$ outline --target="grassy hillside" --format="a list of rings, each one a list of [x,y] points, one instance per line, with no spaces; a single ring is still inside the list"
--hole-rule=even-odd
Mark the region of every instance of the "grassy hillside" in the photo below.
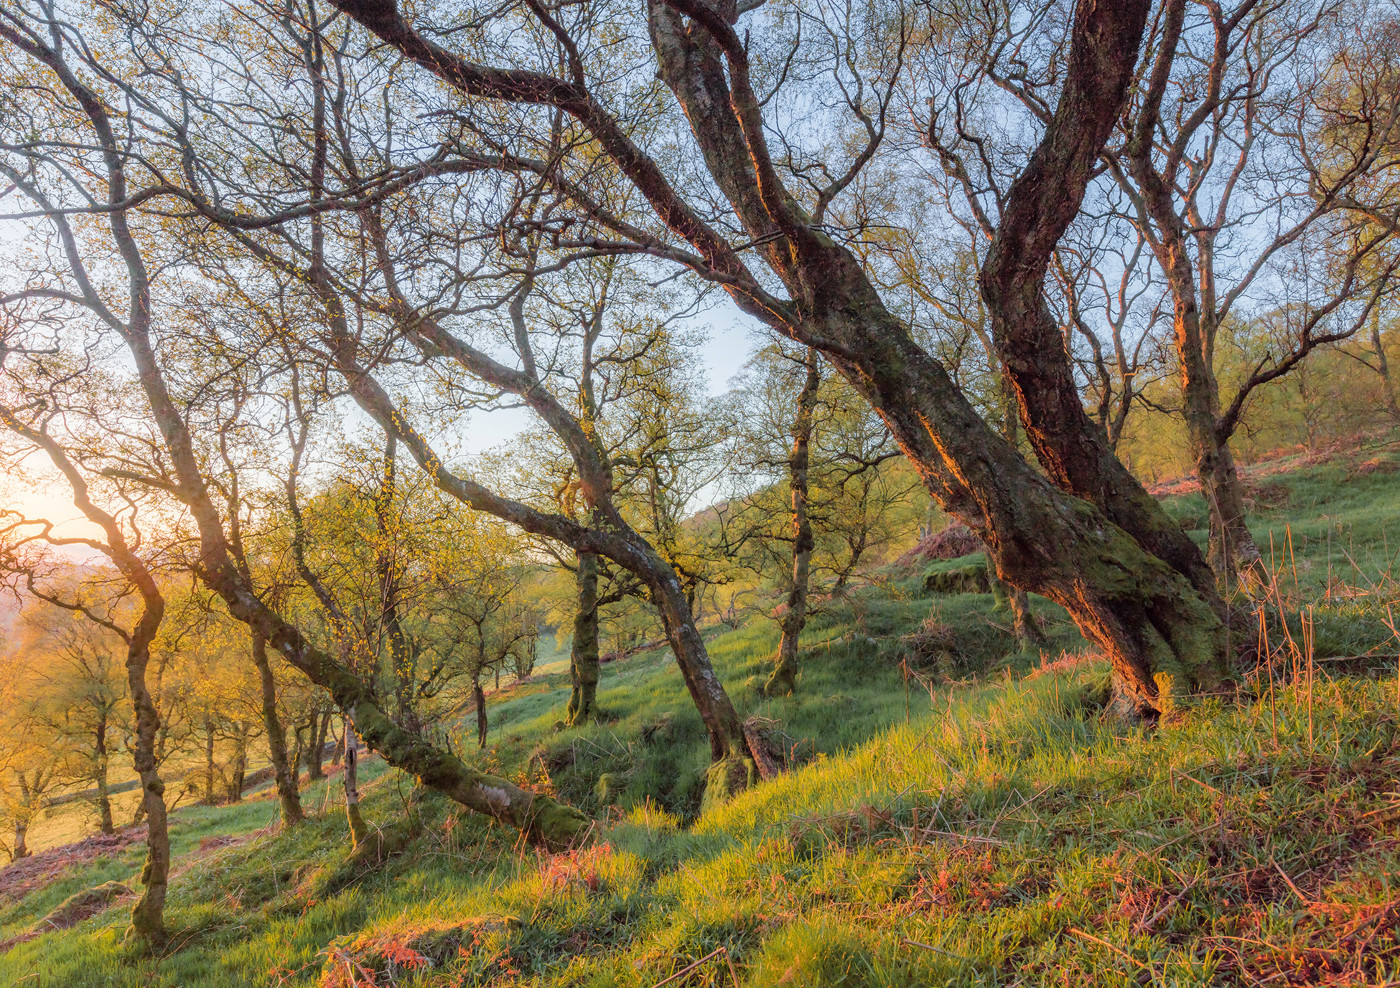
[[[1395,600],[1390,529],[1400,520],[1400,480],[1386,461],[1359,472],[1364,457],[1255,474],[1257,535],[1283,571],[1270,637],[1301,636],[1300,610],[1311,604],[1317,661],[1313,681],[1249,682],[1241,695],[1207,699],[1151,731],[1102,720],[1108,675],[1056,608],[1036,602],[1053,642],[1042,657],[1014,652],[1009,618],[988,595],[921,597],[922,572],[893,572],[811,622],[798,695],[765,701],[752,688],[776,645],[776,627],[762,618],[711,639],[713,659],[744,713],[769,718],[802,767],[702,815],[699,798],[708,747],[668,656],[654,652],[605,666],[600,698],[610,720],[579,730],[555,729],[567,694],[567,671],[548,671],[491,703],[492,746],[471,758],[559,793],[600,820],[596,841],[575,853],[543,857],[377,763],[364,789],[364,814],[378,828],[371,854],[352,855],[341,813],[321,785],[307,795],[312,821],[290,833],[273,833],[274,802],[182,810],[173,817],[177,857],[169,910],[176,948],[159,960],[127,956],[122,901],[62,932],[46,932],[0,953],[0,983],[42,986],[405,985],[686,985],[1377,984],[1400,978],[1400,891],[1392,887],[1400,857],[1400,692],[1385,606]],[[139,844],[71,867],[55,883],[0,905],[0,942],[34,931],[67,897],[110,881],[131,881],[139,864]],[[906,639],[926,622],[949,646],[936,666],[919,662]],[[1198,496],[1176,496],[1170,506],[1189,528],[1205,522]]]

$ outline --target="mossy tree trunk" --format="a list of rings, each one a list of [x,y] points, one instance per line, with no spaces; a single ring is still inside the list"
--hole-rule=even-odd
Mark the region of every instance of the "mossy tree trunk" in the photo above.
[[[804,382],[799,392],[792,427],[793,442],[788,462],[792,540],[791,582],[781,623],[781,638],[772,673],[764,688],[765,695],[773,696],[790,694],[795,690],[800,636],[807,619],[811,556],[815,547],[809,508],[809,480],[810,446],[814,429],[814,415],[820,383],[819,357],[815,349],[806,350]]]
[[[599,583],[599,562],[596,553],[580,552],[576,554],[575,582],[576,586],[576,602],[570,658],[571,678],[571,694],[566,713],[566,725],[580,726],[596,716],[596,693],[600,676],[598,587]]]
[[[101,622],[126,642],[127,685],[134,712],[133,765],[140,784],[141,813],[147,820],[147,856],[141,873],[142,893],[132,907],[130,934],[139,946],[151,952],[162,948],[168,941],[163,912],[167,894],[170,853],[167,813],[158,755],[164,727],[146,676],[151,662],[150,648],[163,622],[166,604],[153,573],[128,542],[123,524],[92,502],[85,477],[62,448],[47,433],[26,427],[7,410],[0,412],[6,426],[42,448],[72,489],[74,505],[104,533],[103,542],[91,542],[113,563],[141,600],[141,610],[129,630],[112,621]],[[16,857],[26,856],[25,831],[47,780],[52,778],[55,768],[41,768],[30,786],[21,772],[19,779],[24,800],[23,815],[16,822]],[[110,822],[110,800],[105,811]],[[105,748],[105,729],[100,742]],[[105,766],[101,785],[105,788]]]
[[[344,788],[347,819],[353,848],[359,848],[367,838],[368,830],[359,807],[359,797],[357,773],[358,763],[358,747],[354,732],[352,721],[347,717],[345,724],[346,750],[344,778]]]
[[[250,629],[253,658],[259,675],[262,714],[281,812],[281,820],[285,827],[293,826],[302,821],[304,817],[297,786],[294,761],[289,759],[284,728],[278,713],[276,683],[267,654],[265,638],[255,629]]]
[[[142,894],[132,906],[131,925],[134,936],[153,950],[163,947],[168,938],[162,917],[167,891],[170,862],[167,810],[164,800],[164,784],[159,774],[155,748],[160,721],[157,708],[145,681],[145,672],[149,659],[149,642],[145,629],[138,627],[129,645],[127,662],[129,690],[136,710],[135,741],[133,748],[134,766],[141,784],[141,804],[147,824],[147,856],[141,874]],[[156,617],[151,622],[151,637],[160,619]]]
[[[553,106],[577,119],[676,237],[686,240],[740,308],[793,339],[817,348],[876,410],[939,504],[984,537],[1001,578],[1061,603],[1113,663],[1125,709],[1149,716],[1159,709],[1157,672],[1174,693],[1217,683],[1227,667],[1224,609],[1203,555],[1090,430],[1059,333],[1045,346],[1043,278],[1049,255],[1076,210],[1128,91],[1150,5],[1148,0],[1081,0],[1074,14],[1060,103],[1024,173],[1015,185],[990,269],[984,271],[983,290],[1012,347],[1000,355],[1015,375],[1024,368],[1050,388],[1043,397],[1018,384],[1018,401],[1045,400],[1025,416],[1038,458],[1068,492],[1056,488],[987,425],[943,365],[914,341],[909,326],[888,310],[862,259],[823,230],[824,199],[809,208],[787,189],[769,152],[763,101],[753,87],[747,46],[736,28],[740,10],[696,0],[672,0],[648,5],[649,31],[660,77],[678,100],[709,172],[754,249],[742,255],[713,227],[581,81],[565,81],[523,69],[482,66],[428,39],[388,0],[346,0],[335,5],[414,62],[474,99]],[[435,353],[454,356],[502,386],[514,372],[487,364],[423,313],[405,307],[401,324]],[[551,422],[560,417],[533,380],[511,387]],[[752,273],[748,258],[761,259],[790,297],[775,297],[769,275]],[[647,580],[657,606],[671,612],[667,592]],[[373,413],[383,426],[394,427],[391,401]],[[1090,470],[1081,487],[1068,465],[1072,460]],[[437,458],[414,453],[447,484]],[[1053,421],[1057,408],[1069,416],[1063,429]],[[711,745],[730,747],[722,729]]]
[[[98,811],[100,832],[109,836],[115,832],[109,786],[109,757],[107,737],[109,727],[105,711],[97,725],[94,737],[94,780],[96,792],[95,803]]]

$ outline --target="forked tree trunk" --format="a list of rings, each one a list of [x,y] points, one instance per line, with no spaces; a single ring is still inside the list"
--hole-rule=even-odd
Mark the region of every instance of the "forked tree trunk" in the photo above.
[[[566,713],[566,725],[579,726],[593,719],[597,714],[596,695],[600,674],[598,585],[599,581],[599,562],[595,553],[579,552],[576,556],[576,604],[571,651],[571,694]]]
[[[276,684],[267,653],[265,638],[255,629],[250,629],[253,659],[259,673],[262,713],[281,811],[281,819],[284,827],[294,826],[304,818],[295,776],[295,762],[289,760],[284,729],[278,714]]]
[[[1057,327],[1043,304],[1042,289],[1048,256],[1075,212],[1126,94],[1149,5],[1145,0],[1102,0],[1077,6],[1062,103],[1030,165],[1015,186],[983,278],[984,295],[1002,328],[999,355],[1016,384],[1018,401],[1036,404],[1023,412],[1037,454],[1058,482],[1075,485],[1083,500],[1054,488],[982,420],[943,366],[914,342],[908,327],[889,312],[858,257],[814,227],[769,169],[757,96],[730,84],[744,79],[745,45],[729,26],[735,15],[696,2],[683,5],[699,19],[686,22],[671,3],[650,6],[651,35],[663,78],[681,102],[707,165],[770,267],[798,301],[791,316],[779,310],[756,289],[737,284],[728,290],[742,308],[800,341],[818,347],[880,415],[936,501],[981,536],[1002,579],[1064,605],[1087,638],[1100,646],[1114,667],[1118,710],[1150,718],[1174,697],[1216,684],[1227,669],[1228,637],[1213,576],[1197,548],[1090,431]],[[439,48],[429,51],[408,25],[379,3],[368,17],[358,5],[351,14],[445,80],[468,89],[476,83],[452,70],[462,62]],[[672,207],[662,179],[599,125],[599,133],[663,214],[678,216],[673,228],[732,270],[737,262]],[[586,123],[594,119],[583,106],[576,111]],[[1082,487],[1071,464],[1084,469]],[[765,169],[756,184],[755,163]]]
[[[786,695],[795,691],[800,635],[806,623],[811,557],[815,546],[809,511],[809,480],[810,445],[814,427],[814,413],[820,381],[820,370],[817,352],[809,348],[806,353],[804,382],[798,396],[792,431],[793,442],[788,462],[791,499],[792,557],[791,583],[781,624],[781,638],[772,673],[764,688],[767,696]]]
[[[1194,543],[1114,455],[1105,432],[1087,414],[1059,328],[1045,301],[1044,284],[1051,256],[1065,229],[1078,213],[1087,184],[1099,166],[1099,156],[1116,123],[1133,77],[1151,0],[1081,1],[1077,7],[1064,89],[1044,137],[1006,195],[1000,221],[980,274],[980,287],[992,319],[993,337],[1002,366],[1014,389],[1022,423],[1037,457],[1057,486],[1092,503],[1142,547],[1183,575],[1223,619],[1225,610],[1214,588],[1214,575]]]

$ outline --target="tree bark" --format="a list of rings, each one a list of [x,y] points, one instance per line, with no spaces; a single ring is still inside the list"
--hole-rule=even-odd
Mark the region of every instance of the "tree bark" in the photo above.
[[[104,713],[95,733],[95,765],[94,780],[96,791],[95,803],[98,811],[100,832],[106,836],[115,832],[108,780],[109,772],[109,758],[107,742],[108,724]]]
[[[1376,371],[1382,382],[1383,400],[1388,414],[1393,424],[1400,425],[1400,401],[1397,401],[1396,389],[1391,374],[1380,327],[1380,310],[1378,306],[1371,316],[1371,341],[1376,360]]]
[[[213,722],[211,716],[205,715],[203,722],[203,727],[205,735],[205,767],[204,804],[211,806],[216,805],[217,801],[214,790],[215,760],[215,735]]]
[[[368,830],[359,808],[359,796],[357,782],[357,741],[355,737],[352,723],[348,717],[345,724],[346,751],[344,781],[347,820],[352,841],[352,848],[358,848],[367,838]]]
[[[27,846],[27,839],[28,821],[25,817],[16,818],[14,830],[14,844],[11,855],[11,860],[16,861],[31,856]]]
[[[1203,313],[1197,291],[1197,272],[1188,247],[1189,229],[1176,208],[1173,169],[1163,176],[1153,164],[1154,147],[1162,100],[1169,86],[1171,69],[1184,26],[1186,0],[1171,0],[1164,6],[1162,35],[1142,99],[1142,108],[1125,148],[1128,170],[1136,186],[1141,211],[1149,218],[1156,235],[1147,237],[1169,286],[1173,301],[1174,337],[1182,390],[1183,414],[1198,477],[1211,519],[1208,554],[1215,578],[1227,588],[1241,577],[1255,580],[1264,574],[1260,554],[1246,526],[1242,491],[1219,406],[1219,387],[1213,367],[1216,328],[1213,304]]]
[[[1014,389],[1022,423],[1038,459],[1059,487],[1096,505],[1145,549],[1183,575],[1223,618],[1225,612],[1214,586],[1214,576],[1195,544],[1114,455],[1104,432],[1086,412],[1057,322],[1046,304],[1043,286],[1053,250],[1075,215],[1133,81],[1137,54],[1151,5],[1150,0],[1118,0],[1114,2],[1082,2],[1077,6],[1065,86],[1044,137],[1010,189],[980,276],[981,290],[991,315],[994,342],[1004,370]]]
[[[1176,525],[1080,425],[1087,423],[1058,333],[1042,348],[1041,281],[1037,279],[1067,219],[1058,197],[1068,197],[1071,218],[1092,169],[1092,139],[1113,124],[1132,68],[1146,10],[1143,0],[1081,4],[1071,43],[1069,105],[1093,108],[1092,121],[1082,113],[1058,113],[1020,186],[1015,222],[984,270],[984,288],[1004,324],[1002,361],[1031,371],[1052,363],[1042,394],[1018,384],[1018,399],[1048,402],[1022,418],[1044,435],[1032,442],[1050,460],[1075,457],[1097,482],[1082,501],[1054,488],[980,418],[941,364],[913,342],[907,327],[889,312],[856,256],[812,225],[772,172],[754,93],[740,88],[746,68],[743,41],[701,3],[672,0],[696,17],[688,25],[668,5],[652,5],[652,34],[663,78],[682,103],[709,169],[770,266],[800,303],[793,312],[746,281],[736,259],[693,228],[694,217],[679,215],[671,227],[707,251],[707,261],[730,276],[729,291],[741,307],[801,342],[817,347],[880,415],[936,500],[986,541],[1000,577],[1064,605],[1085,635],[1101,647],[1114,667],[1120,709],[1149,717],[1171,701],[1158,699],[1164,686],[1172,697],[1217,683],[1228,667],[1223,608],[1202,555]],[[638,166],[633,178],[661,211],[676,208],[673,190]],[[1107,103],[1089,99],[1102,56],[1113,62]],[[1057,430],[1052,419],[1061,406],[1072,429]],[[1052,167],[1061,158],[1075,165],[1061,178]],[[1034,359],[1021,360],[1021,346],[1034,350]]]
[[[479,749],[485,749],[489,728],[485,693],[478,673],[473,680],[473,691],[476,707],[477,735]]]
[[[281,810],[283,827],[291,827],[302,821],[304,817],[296,782],[295,762],[289,760],[284,729],[277,710],[277,696],[275,679],[268,658],[265,639],[256,629],[250,629],[253,659],[259,675],[263,719]]]
[[[242,801],[245,784],[248,755],[247,733],[241,730],[235,735],[235,749],[234,756],[230,769],[230,776],[227,793],[229,803],[237,803]]]
[[[141,873],[142,893],[131,909],[131,926],[134,937],[152,949],[162,948],[167,940],[163,912],[167,892],[170,857],[167,810],[164,800],[164,784],[159,774],[156,753],[156,740],[160,725],[159,714],[146,682],[146,671],[149,661],[149,643],[163,616],[163,600],[157,614],[141,623],[150,629],[139,626],[128,647],[127,665],[129,690],[136,711],[136,733],[133,751],[134,766],[141,784],[141,804],[147,824],[147,857]]]
[[[798,397],[792,431],[793,443],[788,462],[791,499],[792,556],[791,583],[781,624],[781,638],[772,673],[764,688],[767,696],[786,695],[795,691],[800,636],[806,622],[811,558],[814,547],[814,539],[809,512],[808,493],[809,449],[814,427],[814,413],[820,381],[819,359],[816,350],[807,348],[804,381]]]
[[[576,554],[575,582],[577,599],[571,648],[571,694],[566,713],[566,725],[578,727],[597,716],[596,693],[600,676],[598,587],[599,577],[599,563],[596,553],[580,552]]]
[[[312,743],[308,746],[307,763],[308,779],[317,780],[324,778],[324,751],[326,741],[332,726],[333,712],[328,710],[323,713],[313,715],[311,729]],[[339,765],[341,758],[341,748],[338,744],[333,754],[333,764]]]

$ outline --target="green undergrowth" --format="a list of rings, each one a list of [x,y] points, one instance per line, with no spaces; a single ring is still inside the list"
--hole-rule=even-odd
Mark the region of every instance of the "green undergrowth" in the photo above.
[[[129,958],[118,942],[122,920],[114,909],[69,931],[14,947],[2,964],[34,985],[414,984],[423,985],[651,986],[714,953],[678,983],[715,985],[962,985],[1076,983],[1101,985],[1374,982],[1400,976],[1400,947],[1394,938],[1400,732],[1393,682],[1320,679],[1309,697],[1289,687],[1254,705],[1207,703],[1150,732],[1118,728],[1100,718],[1107,677],[1098,663],[1081,662],[939,694],[865,743],[762,785],[686,827],[655,806],[638,806],[601,829],[592,845],[567,854],[540,857],[392,772],[365,787],[365,813],[383,829],[370,854],[351,853],[342,816],[330,812],[287,834],[258,834],[183,872],[170,899],[177,950],[159,961]]]
[[[744,717],[758,717],[785,746],[794,769],[720,806],[699,811],[709,746],[671,659],[656,651],[603,666],[601,724],[561,729],[568,674],[551,668],[492,699],[490,747],[463,746],[472,762],[559,795],[599,821],[590,843],[568,854],[542,855],[376,761],[366,764],[362,809],[374,833],[360,850],[350,848],[343,810],[321,785],[308,796],[309,822],[285,834],[274,829],[275,801],[182,810],[173,815],[176,857],[168,912],[173,947],[163,958],[134,957],[122,943],[126,904],[0,952],[0,984],[211,988],[224,985],[621,986],[767,986],[1374,984],[1400,980],[1400,889],[1393,888],[1400,859],[1400,704],[1394,667],[1381,679],[1324,660],[1387,647],[1389,528],[1400,510],[1396,475],[1328,465],[1256,479],[1255,537],[1294,547],[1269,622],[1271,638],[1301,637],[1305,612],[1316,630],[1314,679],[1251,680],[1240,693],[1196,702],[1149,730],[1104,719],[1109,677],[1058,607],[1032,600],[1050,641],[1041,655],[1017,651],[1007,610],[988,594],[922,595],[922,572],[890,572],[814,614],[804,635],[801,676],[793,697],[760,695],[778,637],[771,619],[706,631],[714,663]],[[76,892],[135,877],[140,847],[79,865],[17,903],[0,903],[0,942],[24,932]],[[921,661],[920,641],[947,646],[938,663]],[[1172,498],[1168,508],[1190,526],[1193,502]],[[1342,579],[1339,547],[1355,559]]]

